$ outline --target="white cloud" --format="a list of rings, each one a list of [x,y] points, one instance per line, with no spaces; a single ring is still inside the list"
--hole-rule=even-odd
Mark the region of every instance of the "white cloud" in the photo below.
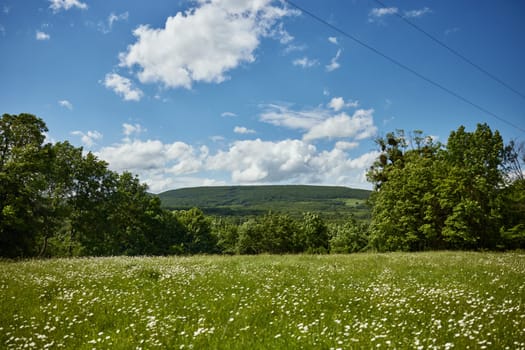
[[[36,31],[36,35],[35,36],[36,40],[45,41],[43,40],[48,40],[50,39],[50,35],[44,32],[40,31]]]
[[[416,10],[405,11],[403,15],[407,18],[417,18],[429,13],[433,12],[428,7],[424,7],[424,8]]]
[[[72,103],[67,100],[62,100],[58,101],[58,104],[63,107],[68,109],[71,110],[73,109],[73,107]]]
[[[100,132],[96,131],[89,131],[85,133],[81,131],[73,131],[72,133],[71,131],[71,135],[79,136],[81,137],[81,141],[85,146],[90,147],[96,144],[96,141],[102,139],[103,136]]]
[[[351,157],[346,151],[357,147],[355,142],[339,141],[332,150],[320,151],[313,145],[303,140],[289,139],[278,141],[265,141],[260,139],[235,141],[223,150],[219,150],[212,154],[206,146],[195,147],[183,142],[164,143],[159,140],[132,140],[126,139],[121,143],[102,148],[96,155],[109,163],[111,169],[117,171],[130,171],[136,174],[149,185],[151,191],[158,192],[184,186],[215,185],[222,184],[279,183],[312,183],[335,184],[365,188],[370,187],[365,178],[365,172],[378,155],[377,152],[366,153],[357,157]],[[212,180],[208,178],[211,173],[216,180]]]
[[[245,127],[239,126],[235,126],[234,131],[235,133],[242,134],[251,134],[256,133],[256,131],[252,129],[249,129]]]
[[[335,184],[360,187],[370,187],[366,182],[365,172],[378,156],[377,152],[366,153],[356,158],[352,158],[341,148],[335,148],[330,151],[319,152],[316,147],[301,140],[294,140],[290,139],[274,142],[257,139],[238,141],[232,144],[228,150],[219,152],[208,159],[207,166],[210,170],[220,170],[229,172],[233,183],[312,183]]]
[[[135,173],[141,173],[145,171],[153,170],[162,171],[175,175],[192,174],[202,169],[202,162],[199,160],[198,153],[192,146],[182,142],[175,142],[171,144],[164,144],[158,140],[148,140],[146,141],[125,139],[123,143],[103,147],[96,155],[107,161],[112,169],[118,171],[131,171]]]
[[[116,93],[121,96],[127,101],[138,101],[143,97],[143,93],[139,88],[134,88],[132,83],[130,79],[123,77],[118,74],[114,73],[109,73],[105,75],[104,86],[112,90]]]
[[[124,123],[123,125],[122,123],[123,130],[123,134],[127,137],[128,137],[134,134],[138,134],[137,135],[145,131],[145,129],[139,124],[132,124]]]
[[[373,109],[366,110],[360,109],[355,112],[352,116],[342,113],[327,119],[311,128],[302,138],[307,141],[324,138],[355,138],[356,140],[360,140],[374,136],[377,132],[377,128],[374,124],[373,119]]]
[[[341,49],[339,49],[336,54],[331,60],[330,64],[326,65],[326,70],[329,72],[331,72],[341,67],[338,61],[338,60],[341,54]]]
[[[369,21],[372,22],[377,19],[383,18],[383,17],[396,14],[399,12],[398,8],[394,7],[384,7],[382,8],[374,8],[370,11],[369,16]]]
[[[224,117],[236,117],[237,115],[235,113],[231,112],[227,112],[229,111],[221,113],[221,116]]]
[[[346,107],[356,107],[360,104],[359,103],[358,101],[349,101],[345,102],[345,100],[341,97],[335,97],[331,99],[332,100],[328,103],[328,107],[332,108],[333,110],[337,112]]]
[[[345,105],[344,99],[341,97],[336,97],[332,98],[328,105],[331,108],[335,111],[338,111],[342,109]]]
[[[291,181],[300,174],[309,172],[308,163],[316,151],[315,147],[298,140],[285,140],[276,142],[257,140],[249,140],[237,141],[226,151],[220,151],[208,160],[208,165],[211,169],[220,170],[228,170],[234,183],[246,183]]]
[[[357,148],[359,145],[359,143],[357,142],[339,141],[337,143],[336,141],[335,147],[336,149],[345,150],[349,150]]]
[[[50,7],[53,11],[55,13],[60,11],[61,10],[68,10],[74,7],[78,8],[82,10],[86,10],[88,8],[87,4],[82,2],[78,0],[49,0],[50,4],[51,3]]]
[[[163,28],[156,29],[143,24],[133,31],[137,42],[128,46],[127,51],[120,54],[120,65],[124,67],[139,67],[138,78],[143,83],[161,83],[167,87],[181,87],[190,89],[194,82],[219,83],[227,79],[226,73],[242,64],[255,61],[254,51],[259,45],[261,38],[284,34],[279,28],[275,29],[276,22],[285,16],[294,15],[298,12],[271,5],[272,0],[252,0],[248,1],[230,0],[198,0],[199,7],[168,17]],[[287,42],[290,38],[281,35],[279,40]]]
[[[333,44],[338,45],[338,41],[337,37],[328,37],[328,41]]]
[[[306,58],[308,57],[302,57],[304,58],[296,59],[291,63],[295,66],[299,66],[303,68],[309,68],[315,66],[319,64],[318,60],[312,59]]]

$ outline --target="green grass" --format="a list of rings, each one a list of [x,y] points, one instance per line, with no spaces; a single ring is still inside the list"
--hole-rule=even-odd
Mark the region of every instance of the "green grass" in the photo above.
[[[360,220],[369,220],[370,208],[365,204],[371,192],[367,190],[356,189],[334,186],[279,185],[274,186],[225,186],[185,188],[169,191],[159,194],[163,206],[170,209],[186,209],[194,207],[201,208],[206,214],[222,216],[243,216],[262,215],[270,211],[286,213],[299,218],[303,212],[314,212],[318,213],[328,220],[332,221],[347,217],[350,213]]]
[[[525,349],[525,253],[485,253],[439,252],[410,254],[362,254],[342,256],[208,256],[153,258],[116,257],[12,262],[0,262],[0,348],[67,349],[109,348],[114,349],[182,349],[257,349],[404,348],[471,349],[494,348]]]

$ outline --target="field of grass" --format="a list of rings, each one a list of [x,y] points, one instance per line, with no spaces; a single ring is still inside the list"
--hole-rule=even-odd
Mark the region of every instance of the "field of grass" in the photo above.
[[[38,260],[0,263],[0,348],[11,349],[251,349],[346,349],[350,348],[477,349],[525,349],[525,253],[486,253],[438,252],[409,254],[400,253],[317,256],[246,256],[146,257],[134,258],[126,257]]]

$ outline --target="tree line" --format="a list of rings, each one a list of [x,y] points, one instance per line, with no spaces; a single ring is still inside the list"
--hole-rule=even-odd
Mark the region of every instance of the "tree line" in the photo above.
[[[408,138],[401,130],[376,140],[381,154],[367,174],[375,188],[371,198],[372,218],[370,223],[359,222],[351,218],[342,223],[327,223],[317,213],[304,213],[300,220],[281,213],[269,212],[265,215],[233,219],[207,216],[199,209],[173,211],[162,208],[159,198],[147,192],[147,186],[129,172],[119,173],[109,170],[107,163],[67,142],[45,143],[45,134],[48,130],[43,120],[31,114],[5,115],[0,118],[0,257],[133,255],[301,253],[349,253],[372,249],[380,251],[402,250],[409,251],[436,249],[512,249],[525,247],[525,182],[521,165],[525,161],[524,146],[512,142],[504,146],[501,136],[486,125],[479,125],[475,132],[467,133],[463,127],[451,133],[446,147],[417,131]]]
[[[0,257],[21,257],[50,256],[155,255],[213,253],[237,253],[241,254],[303,252],[327,252],[329,248],[328,228],[318,215],[306,213],[301,223],[286,215],[272,213],[237,223],[224,219],[205,216],[200,209],[173,211],[162,208],[159,198],[147,192],[147,186],[141,183],[137,177],[127,172],[120,174],[108,169],[108,164],[89,152],[85,153],[81,147],[75,147],[68,142],[45,143],[45,134],[48,130],[43,120],[31,114],[10,115],[5,113],[0,120]]]

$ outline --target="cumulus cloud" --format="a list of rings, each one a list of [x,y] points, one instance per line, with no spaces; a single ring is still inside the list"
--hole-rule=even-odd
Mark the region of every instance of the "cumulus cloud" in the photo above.
[[[131,140],[127,139],[122,143],[104,147],[97,153],[100,158],[106,160],[110,164],[111,168],[117,171],[130,171],[138,173],[148,170],[162,170],[175,175],[195,173],[201,169],[202,163],[199,159],[197,152],[192,146],[182,142],[176,142],[169,144],[164,144],[158,140]]]
[[[67,100],[60,100],[59,99],[58,104],[61,106],[70,110],[74,109],[73,108],[73,107],[72,103]]]
[[[338,45],[338,41],[337,37],[328,37],[328,41],[333,44]]]
[[[88,147],[90,147],[96,144],[96,141],[102,139],[103,135],[100,132],[96,131],[88,131],[85,133],[81,131],[75,131],[71,132],[71,135],[80,136],[82,144]]]
[[[297,139],[289,139],[277,141],[253,140],[238,140],[216,151],[212,154],[207,146],[196,147],[180,141],[165,144],[159,140],[124,139],[123,142],[102,148],[96,155],[109,163],[111,169],[117,171],[130,171],[136,174],[149,185],[151,191],[158,192],[178,187],[227,184],[280,183],[312,183],[345,185],[363,188],[370,187],[366,181],[365,173],[379,154],[375,152],[369,152],[356,157],[351,157],[347,151],[357,148],[357,142],[340,141],[330,150],[319,150],[308,141]],[[209,180],[210,175],[217,180]]]
[[[103,83],[105,87],[111,89],[116,93],[121,96],[127,101],[138,101],[143,97],[143,92],[138,88],[133,87],[133,85],[130,79],[123,77],[116,73],[109,73],[105,75],[105,79]]]
[[[212,169],[230,171],[233,182],[240,183],[277,182],[286,180],[291,181],[300,174],[309,172],[308,167],[308,163],[316,151],[315,147],[298,140],[285,140],[276,142],[257,140],[247,140],[237,141],[226,151],[220,151],[208,160],[208,166]]]
[[[50,0],[48,1],[52,4],[49,6],[53,11],[54,13],[58,12],[62,10],[68,10],[74,7],[79,8],[77,9],[85,10],[88,8],[87,4],[82,2],[78,0]]]
[[[340,57],[342,51],[339,49],[334,57],[331,59],[330,64],[326,65],[325,67],[328,72],[331,72],[339,68],[340,68],[340,64],[338,61],[338,60]]]
[[[303,135],[303,140],[312,140],[324,138],[353,138],[360,140],[374,136],[377,132],[377,128],[374,124],[373,119],[373,109],[366,110],[360,109],[355,112],[352,116],[342,113],[327,119],[311,128],[307,133]]]
[[[301,140],[294,140],[290,139],[274,142],[257,139],[255,140],[244,140],[233,143],[228,150],[219,152],[208,159],[207,165],[209,169],[229,171],[233,183],[312,183],[335,184],[360,187],[366,187],[365,173],[378,155],[377,152],[370,152],[356,158],[352,158],[345,152],[344,147],[337,148],[327,151],[318,151],[315,146]]]
[[[360,104],[359,103],[358,101],[351,101],[345,102],[344,98],[340,97],[335,97],[331,99],[332,100],[328,103],[328,107],[332,108],[333,110],[337,112],[346,107],[356,107]]]
[[[336,97],[332,98],[328,105],[330,105],[328,106],[336,111],[337,111],[341,110],[345,105],[344,99],[341,97]]]
[[[318,60],[312,59],[307,58],[309,57],[302,57],[304,58],[296,59],[291,63],[295,66],[299,66],[303,68],[309,68],[315,66],[319,64]]]
[[[44,32],[40,31],[36,31],[36,32],[35,36],[36,40],[45,41],[43,40],[48,40],[50,39],[50,35]]]
[[[252,129],[249,129],[245,127],[241,126],[235,126],[234,131],[235,133],[242,134],[251,134],[256,133],[256,131]]]
[[[297,12],[283,7],[272,6],[272,0],[250,0],[246,1],[230,0],[198,0],[199,7],[168,17],[163,28],[152,28],[146,25],[140,25],[133,33],[137,42],[128,46],[127,51],[120,54],[120,65],[124,67],[139,67],[138,78],[143,83],[161,83],[167,87],[180,87],[191,89],[193,82],[219,83],[228,79],[227,72],[242,64],[255,61],[254,52],[263,37],[275,37],[281,35],[280,40],[284,42],[291,40],[282,27],[274,28],[278,21],[285,16],[293,15]]]

